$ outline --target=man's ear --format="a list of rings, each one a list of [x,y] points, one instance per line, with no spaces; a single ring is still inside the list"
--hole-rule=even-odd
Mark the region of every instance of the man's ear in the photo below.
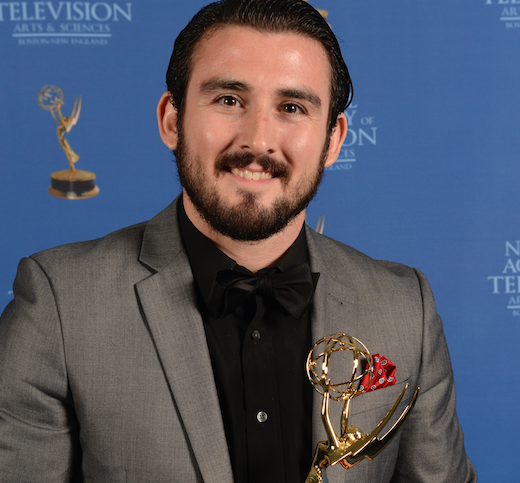
[[[333,129],[330,140],[327,156],[325,163],[325,167],[331,166],[337,159],[339,155],[341,148],[346,137],[347,131],[347,119],[344,113],[338,115],[336,126]]]
[[[177,125],[178,119],[178,112],[171,102],[171,95],[167,90],[161,97],[157,106],[157,117],[160,136],[165,145],[171,150],[175,150],[177,148],[178,140],[178,129]]]

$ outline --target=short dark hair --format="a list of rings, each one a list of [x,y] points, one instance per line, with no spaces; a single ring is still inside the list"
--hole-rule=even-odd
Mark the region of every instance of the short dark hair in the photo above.
[[[195,48],[205,35],[220,27],[229,26],[239,26],[250,27],[260,31],[279,33],[291,32],[315,39],[322,44],[328,56],[331,66],[331,99],[329,115],[329,133],[336,126],[338,115],[344,111],[352,100],[353,91],[351,79],[336,37],[325,20],[318,11],[303,0],[221,0],[203,7],[193,18],[177,37],[166,75],[167,87],[171,95],[171,101],[178,111],[180,119],[182,118],[185,94],[191,73],[193,55]]]

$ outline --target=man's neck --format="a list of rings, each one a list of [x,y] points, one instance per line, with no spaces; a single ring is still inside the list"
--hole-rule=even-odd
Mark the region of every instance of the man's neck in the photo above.
[[[195,227],[204,235],[214,243],[217,248],[218,248],[237,263],[254,273],[261,269],[274,264],[279,260],[295,241],[300,233],[302,227],[305,220],[305,209],[281,231],[266,239],[258,241],[240,241],[232,239],[214,230],[201,216],[185,192],[183,192],[183,201],[186,214]]]

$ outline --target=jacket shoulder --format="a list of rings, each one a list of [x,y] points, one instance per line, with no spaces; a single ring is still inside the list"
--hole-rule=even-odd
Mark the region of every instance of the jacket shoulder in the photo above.
[[[412,280],[417,281],[417,277],[423,277],[420,271],[408,266],[397,262],[382,260],[377,260],[340,241],[316,233],[309,229],[307,229],[311,257],[321,268],[317,268],[325,271],[335,278],[343,279],[347,276],[355,276],[358,281],[364,280],[368,283],[374,283],[375,278],[384,281]]]
[[[152,269],[153,265],[167,264],[172,257],[182,249],[182,242],[178,230],[177,213],[177,199],[150,220],[117,230],[103,237],[97,239],[58,246],[35,254],[30,257],[42,266],[61,266],[72,263],[78,267],[87,266],[94,264],[98,267],[107,266],[125,271],[129,262],[138,262]]]
[[[50,266],[61,265],[69,261],[73,261],[78,264],[85,262],[93,258],[98,259],[101,263],[105,260],[114,262],[118,258],[130,258],[137,259],[138,257],[145,229],[148,222],[144,222],[115,231],[97,239],[67,244],[54,247],[34,254],[30,257],[42,266]]]

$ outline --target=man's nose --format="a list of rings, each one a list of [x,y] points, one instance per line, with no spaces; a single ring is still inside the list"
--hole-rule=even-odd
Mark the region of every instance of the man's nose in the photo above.
[[[275,127],[275,120],[269,110],[264,108],[259,107],[255,109],[251,109],[243,119],[243,122],[240,128],[239,144],[240,148],[251,153],[256,156],[271,155],[277,151],[277,131]]]

